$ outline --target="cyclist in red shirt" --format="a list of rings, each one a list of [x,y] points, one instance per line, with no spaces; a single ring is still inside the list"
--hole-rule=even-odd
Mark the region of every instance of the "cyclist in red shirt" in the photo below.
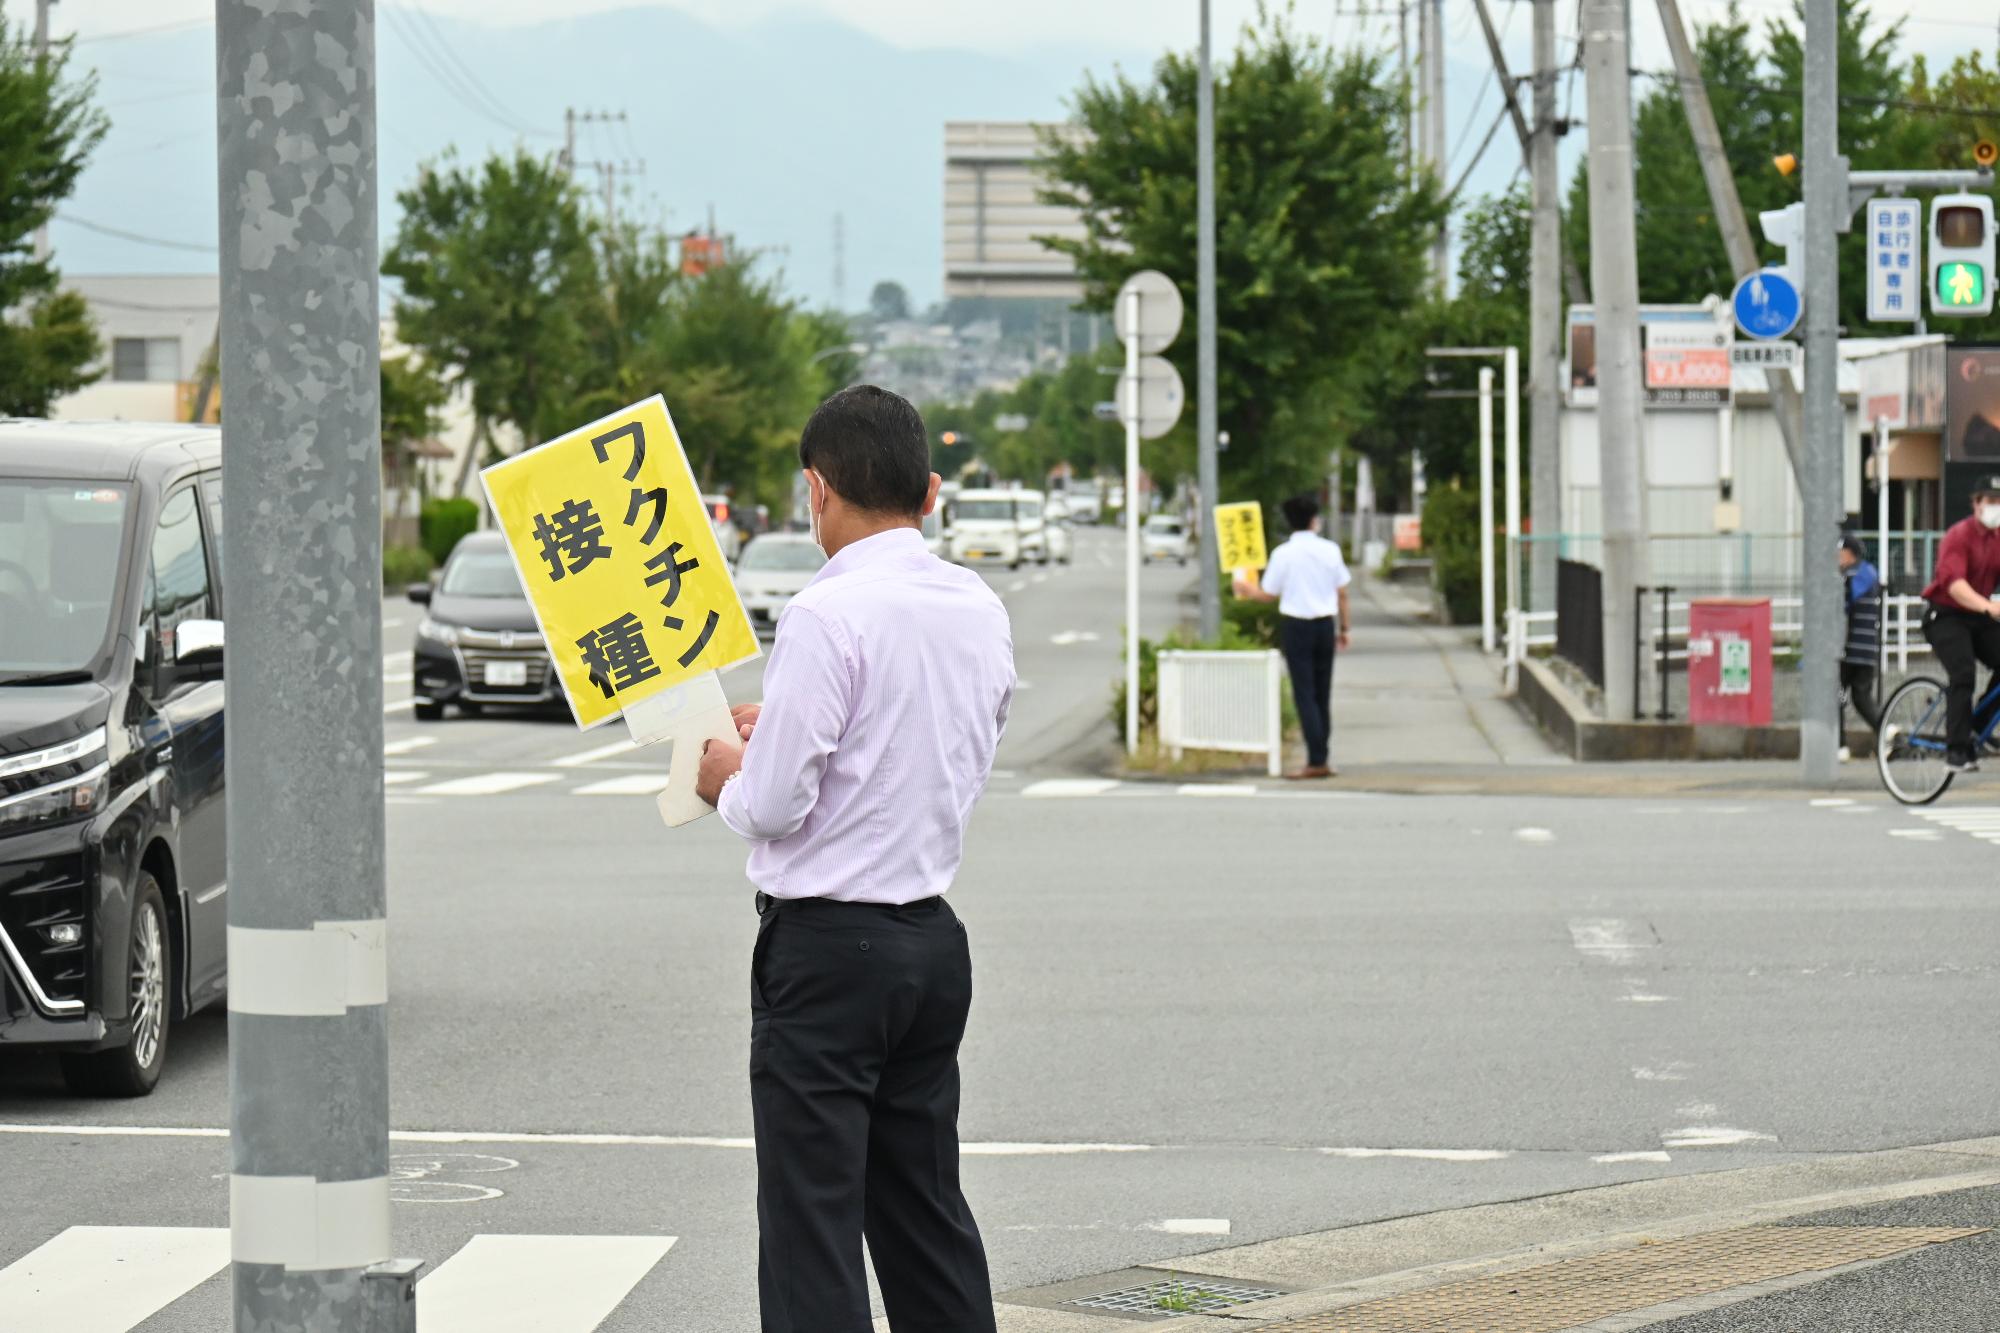
[[[1922,595],[1928,601],[1923,630],[1947,676],[1947,767],[1958,773],[1976,769],[1971,712],[1979,662],[2000,673],[2000,602],[1991,595],[2000,587],[2000,475],[1981,477],[1973,495],[1973,514],[1950,527],[1941,541],[1934,577]]]

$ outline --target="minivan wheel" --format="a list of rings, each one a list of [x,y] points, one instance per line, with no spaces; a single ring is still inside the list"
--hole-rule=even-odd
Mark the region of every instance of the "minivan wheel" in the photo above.
[[[130,1040],[122,1046],[97,1052],[61,1055],[60,1064],[65,1081],[72,1092],[87,1096],[138,1097],[153,1091],[163,1070],[171,1022],[172,956],[163,896],[152,874],[141,871],[135,889],[125,976],[129,988]]]

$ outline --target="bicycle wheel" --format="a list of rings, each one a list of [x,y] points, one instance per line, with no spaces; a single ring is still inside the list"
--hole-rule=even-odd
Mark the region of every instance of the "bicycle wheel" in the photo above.
[[[1937,799],[1950,785],[1955,775],[1946,767],[1946,686],[1934,678],[1913,677],[1897,688],[1884,705],[1876,741],[1877,767],[1885,787],[1896,800],[1907,805],[1925,805]]]

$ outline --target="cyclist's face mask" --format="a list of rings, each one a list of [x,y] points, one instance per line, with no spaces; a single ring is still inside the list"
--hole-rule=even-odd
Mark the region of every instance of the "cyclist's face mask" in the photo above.
[[[1989,498],[1981,500],[1976,512],[1979,520],[1987,529],[2000,529],[2000,499]]]

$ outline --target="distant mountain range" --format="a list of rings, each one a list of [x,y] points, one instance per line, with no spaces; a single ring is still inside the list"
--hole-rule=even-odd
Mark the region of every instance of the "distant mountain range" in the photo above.
[[[579,125],[578,159],[616,162],[633,191],[620,204],[682,231],[705,222],[712,206],[719,227],[782,268],[791,291],[817,306],[833,302],[835,216],[845,220],[844,306],[859,310],[876,280],[899,280],[919,307],[940,295],[943,123],[955,119],[1044,119],[1059,116],[1086,72],[1143,74],[1173,33],[1136,33],[1130,52],[1050,48],[1012,57],[961,50],[908,50],[819,16],[795,13],[724,31],[671,8],[638,8],[512,28],[464,23],[385,3],[379,5],[380,157],[384,246],[398,218],[393,193],[449,146],[471,160],[519,141],[539,153],[561,147],[565,110],[627,112],[628,121]],[[76,63],[97,68],[113,128],[63,213],[86,222],[177,244],[151,246],[60,220],[51,231],[61,265],[71,273],[212,271],[216,212],[212,30],[193,28],[82,45]],[[1503,184],[1517,159],[1502,142],[1480,172]],[[1469,66],[1454,85],[1472,88],[1482,71]],[[643,159],[643,177],[624,170]]]

